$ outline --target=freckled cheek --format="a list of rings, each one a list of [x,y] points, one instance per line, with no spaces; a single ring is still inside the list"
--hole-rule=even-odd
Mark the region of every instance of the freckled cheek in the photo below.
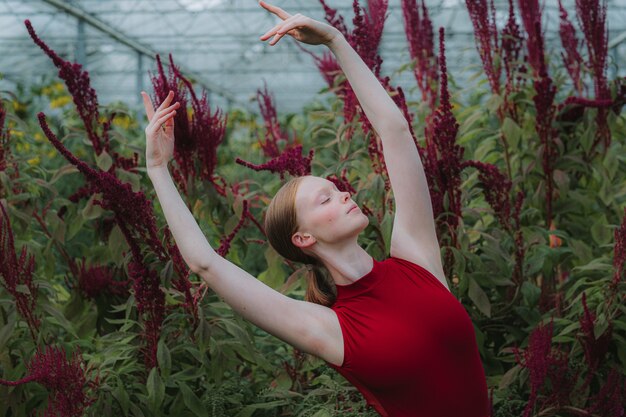
[[[325,223],[327,224],[335,222],[337,219],[337,214],[335,211],[331,210],[324,210],[321,214],[319,218],[321,223]]]

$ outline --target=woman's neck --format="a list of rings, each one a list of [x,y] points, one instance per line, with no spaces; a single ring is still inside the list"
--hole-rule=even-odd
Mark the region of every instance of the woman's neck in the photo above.
[[[356,281],[371,271],[373,267],[373,258],[362,248],[358,244],[356,240],[342,246],[334,245],[326,247],[321,245],[315,248],[315,253],[322,261],[328,270],[336,285],[348,285]]]

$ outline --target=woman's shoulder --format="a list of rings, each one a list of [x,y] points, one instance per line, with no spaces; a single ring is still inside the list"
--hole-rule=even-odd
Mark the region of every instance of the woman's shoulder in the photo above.
[[[390,256],[384,260],[388,268],[400,267],[401,268],[408,268],[414,271],[423,273],[424,272],[431,276],[441,283],[448,291],[449,289],[443,268],[439,265],[439,267],[431,265],[427,262],[418,260],[410,260],[394,256]]]

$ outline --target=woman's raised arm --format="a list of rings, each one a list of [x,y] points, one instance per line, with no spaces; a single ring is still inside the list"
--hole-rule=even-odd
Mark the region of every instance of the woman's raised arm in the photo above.
[[[303,351],[318,356],[323,354],[322,320],[332,319],[333,312],[329,308],[309,302],[293,299],[273,289],[216,253],[210,245],[178,192],[166,165],[173,152],[173,118],[177,104],[168,107],[172,99],[172,93],[155,112],[147,95],[143,93],[146,110],[150,122],[146,128],[146,154],[148,175],[152,182],[166,219],[183,258],[193,272],[197,273],[218,295],[238,313],[258,327]]]
[[[299,14],[293,16],[276,6],[260,1],[260,5],[283,20],[260,38],[266,40],[273,36],[269,43],[274,46],[285,34],[305,43],[326,45],[335,56],[370,123],[383,142],[383,153],[396,203],[396,209],[391,240],[390,255],[411,261],[425,267],[443,280],[443,268],[441,262],[440,249],[435,227],[432,205],[427,180],[419,154],[412,137],[405,117],[376,77],[340,32],[331,26]]]

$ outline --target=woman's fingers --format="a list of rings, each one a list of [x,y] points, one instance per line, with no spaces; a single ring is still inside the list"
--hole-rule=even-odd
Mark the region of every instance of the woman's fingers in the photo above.
[[[259,40],[265,40],[276,33],[276,32],[281,30],[282,27],[295,19],[302,17],[302,15],[298,14],[296,14],[281,22],[280,22],[267,32],[259,38],[261,39]]]
[[[294,16],[294,18],[287,21],[278,29],[274,38],[270,41],[269,45],[274,45],[286,34],[291,30],[300,26],[303,24],[306,18],[305,16]]]
[[[281,22],[279,23],[260,37],[260,40],[265,40],[271,36],[276,33],[276,32],[284,23],[285,22]]]
[[[161,118],[164,115],[180,107],[180,102],[177,102],[172,105],[168,107],[162,109],[155,112],[153,117],[157,119]]]
[[[151,130],[154,131],[157,129],[167,121],[174,117],[176,113],[176,110],[172,111],[157,119],[156,119],[154,124],[153,125]]]
[[[291,15],[280,8],[276,6],[269,4],[262,0],[260,0],[259,5],[261,6],[272,13],[273,13],[279,17],[284,20],[290,17],[291,17]]]
[[[154,108],[150,99],[147,93],[143,91],[142,90],[141,94],[143,98],[143,101],[146,113],[149,122],[151,120],[154,114]]]
[[[174,92],[172,91],[170,91],[165,99],[157,109],[156,112],[157,112],[169,106],[174,96]]]

